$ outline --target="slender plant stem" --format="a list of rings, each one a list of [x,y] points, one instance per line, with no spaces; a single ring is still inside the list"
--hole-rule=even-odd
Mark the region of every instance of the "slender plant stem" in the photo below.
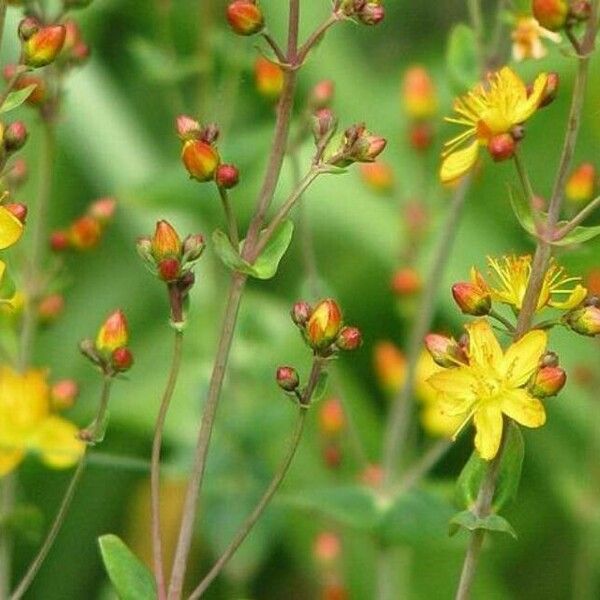
[[[10,590],[11,568],[12,538],[5,530],[0,530],[0,600],[7,600]],[[16,481],[13,473],[4,477],[0,482],[0,516],[9,515],[14,506]]]
[[[246,519],[235,536],[209,572],[191,594],[188,600],[195,600],[201,597],[232,557],[247,537],[256,523],[262,515],[283,481],[289,469],[298,448],[303,432],[308,410],[303,405],[299,410],[297,421],[286,455],[266,490],[253,511]]]
[[[287,60],[284,53],[270,33],[265,29],[261,34],[267,43],[271,48],[275,54],[280,63],[284,64]]]
[[[36,304],[40,291],[39,287],[41,263],[43,258],[47,223],[47,212],[52,189],[52,178],[56,143],[53,123],[44,119],[42,129],[43,135],[39,176],[40,180],[36,206],[36,216],[33,226],[30,254],[30,258],[25,279],[25,300],[19,350],[18,369],[25,370],[30,362],[37,328]]]
[[[552,253],[552,247],[546,237],[554,232],[559,218],[566,183],[580,127],[589,69],[590,55],[593,49],[598,26],[598,11],[599,1],[595,0],[582,46],[583,54],[579,61],[565,138],[552,196],[549,205],[544,238],[539,240],[533,261],[531,274],[518,320],[514,338],[519,339],[531,328],[543,282]],[[477,530],[471,534],[463,566],[456,596],[456,600],[468,600],[471,596],[471,591],[485,536],[484,530]],[[485,516],[489,514],[496,487],[505,446],[506,432],[508,423],[505,421],[503,437],[497,455],[491,462],[479,492],[473,511],[478,516]]]
[[[539,212],[536,206],[536,197],[529,177],[519,151],[517,150],[514,155],[514,161],[521,184],[529,203],[536,229],[539,233],[540,226],[539,219]]]
[[[239,237],[237,221],[229,199],[229,195],[226,189],[220,186],[217,186],[225,215],[228,229],[228,236],[231,243],[236,250],[239,245]]]
[[[596,209],[600,208],[600,196],[593,200],[588,204],[564,226],[556,232],[555,240],[559,240],[562,239],[590,216]]]
[[[384,479],[388,485],[392,482],[398,458],[401,454],[403,449],[403,442],[408,429],[411,406],[410,400],[413,389],[417,363],[421,352],[423,338],[427,333],[432,323],[437,295],[445,268],[449,259],[470,183],[470,177],[466,177],[454,193],[446,220],[441,229],[443,233],[440,237],[432,259],[432,265],[424,289],[419,314],[413,326],[409,343],[406,378],[401,390],[394,400],[384,439],[384,453],[383,457]]]
[[[178,378],[181,364],[183,340],[183,332],[175,329],[172,361],[167,384],[164,391],[156,423],[152,448],[151,467],[151,523],[154,572],[157,588],[158,600],[164,600],[166,596],[166,587],[162,551],[161,525],[160,518],[160,459],[165,421]]]
[[[489,316],[495,319],[502,324],[506,328],[509,333],[513,333],[515,329],[513,324],[499,313],[496,310],[492,309],[489,314]]]
[[[303,63],[309,53],[322,38],[328,30],[331,27],[339,21],[341,17],[336,13],[334,12],[327,20],[322,23],[301,47],[298,52],[298,61],[300,65]]]
[[[59,509],[42,545],[34,559],[29,566],[25,574],[10,597],[10,600],[20,600],[30,587],[38,573],[51,549],[65,521],[87,463],[88,445],[76,468],[62,500]],[[112,377],[104,377],[100,403],[93,427],[93,440],[98,437],[110,396]]]

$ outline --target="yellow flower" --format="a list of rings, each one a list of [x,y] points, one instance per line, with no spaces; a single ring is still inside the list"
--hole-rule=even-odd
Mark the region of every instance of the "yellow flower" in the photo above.
[[[544,38],[558,44],[562,39],[558,33],[552,32],[542,27],[536,19],[532,17],[524,16],[517,20],[511,36],[513,41],[512,54],[515,61],[522,61],[526,59],[540,59],[546,56],[547,52],[542,40]]]
[[[0,206],[0,250],[10,247],[20,239],[23,229],[23,224],[8,210],[4,206]]]
[[[0,477],[4,476],[16,468],[24,458],[27,451],[35,452],[47,466],[58,469],[70,467],[78,462],[85,450],[85,445],[76,438],[78,430],[74,424],[50,413],[50,396],[46,372],[42,370],[30,370],[22,375],[5,366],[0,366]]]
[[[548,77],[546,73],[539,74],[529,95],[526,85],[512,69],[505,67],[499,71],[489,75],[487,85],[480,84],[465,95],[455,100],[454,107],[457,117],[446,118],[446,121],[466,127],[465,131],[445,144],[440,175],[442,183],[449,183],[459,178],[472,169],[477,160],[480,146],[487,146],[494,137],[504,134],[509,134],[514,127],[523,123],[535,113],[543,99]]]
[[[546,418],[544,406],[538,399],[531,396],[524,387],[538,367],[538,363],[546,348],[547,336],[545,332],[538,330],[531,331],[503,352],[487,320],[479,319],[466,326],[469,336],[469,364],[447,369],[430,377],[428,381],[432,387],[438,391],[438,401],[443,412],[449,416],[462,418],[462,422],[455,432],[454,437],[473,419],[476,431],[475,446],[482,459],[491,460],[496,456],[502,436],[504,414],[525,427],[536,428],[544,425]]]
[[[530,254],[523,256],[505,256],[500,259],[487,257],[491,273],[495,276],[497,287],[491,287],[492,298],[502,303],[513,306],[520,311],[523,301],[529,282],[532,266],[532,258]],[[580,283],[581,277],[569,277],[565,272],[564,268],[552,261],[545,275],[542,290],[535,310],[540,310],[546,306],[553,307],[559,309],[569,310],[579,305],[587,297],[587,290]]]

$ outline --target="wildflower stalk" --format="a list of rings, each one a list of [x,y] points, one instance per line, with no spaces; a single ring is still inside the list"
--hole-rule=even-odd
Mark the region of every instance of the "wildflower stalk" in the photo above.
[[[249,534],[256,523],[260,518],[276,493],[288,472],[301,440],[310,403],[324,366],[323,358],[316,357],[313,362],[308,385],[301,397],[296,425],[289,444],[287,453],[284,458],[263,495],[252,512],[246,519],[228,546],[209,572],[191,594],[187,600],[198,600],[226,565]]]
[[[87,463],[88,445],[73,474],[52,525],[44,541],[20,582],[10,596],[8,600],[20,600],[31,586],[53,545],[65,521]],[[109,400],[113,377],[104,376],[103,384],[98,411],[92,426],[92,439],[97,439],[100,434],[104,416]]]
[[[554,237],[556,241],[562,239],[590,216],[596,209],[600,208],[600,196],[593,200],[588,204],[575,216],[565,225],[557,231]]]
[[[8,596],[10,589],[11,567],[12,539],[5,531],[0,531],[0,600],[5,600]],[[10,514],[14,506],[16,480],[14,475],[8,474],[0,483],[0,515],[4,516]]]
[[[532,271],[519,316],[514,336],[516,340],[522,337],[531,327],[544,279],[552,254],[552,237],[559,219],[565,187],[580,127],[589,71],[590,56],[593,50],[597,32],[600,0],[595,0],[581,48],[581,55],[578,60],[578,67],[564,142],[544,230],[542,237],[538,241],[532,267]],[[476,516],[483,517],[489,515],[495,491],[505,446],[507,428],[505,425],[499,450],[495,458],[491,461],[477,498],[473,511]],[[469,600],[472,586],[485,535],[484,530],[478,530],[471,533],[456,596],[456,600]]]
[[[226,189],[218,185],[218,190],[226,219],[229,239],[234,248],[238,249],[239,243],[239,237],[237,221],[229,199],[228,193]]]
[[[158,596],[158,600],[164,600],[166,596],[166,586],[162,553],[162,543],[160,519],[160,459],[164,427],[168,411],[179,374],[182,356],[183,332],[175,329],[172,361],[167,384],[164,391],[155,427],[152,449],[151,464],[151,520],[153,563]]]

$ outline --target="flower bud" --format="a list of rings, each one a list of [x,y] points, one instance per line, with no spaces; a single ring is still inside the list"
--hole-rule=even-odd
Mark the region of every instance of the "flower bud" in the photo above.
[[[71,51],[70,56],[71,63],[79,65],[83,63],[89,59],[91,52],[90,48],[84,41],[79,41],[74,47]]]
[[[421,277],[417,271],[410,267],[398,269],[393,276],[391,284],[392,290],[397,296],[407,296],[416,294],[422,289],[422,281]]]
[[[365,163],[360,166],[360,171],[363,182],[369,187],[375,191],[384,194],[391,192],[394,187],[394,173],[392,168],[386,163],[379,161],[369,163]]]
[[[436,334],[428,334],[425,338],[425,345],[435,363],[444,368],[456,367],[460,364],[467,364],[468,360],[463,347],[452,338]]]
[[[385,18],[385,10],[378,0],[371,2],[367,2],[357,15],[358,18],[361,23],[372,26],[380,23]]]
[[[328,436],[337,436],[343,431],[346,425],[346,418],[342,404],[338,398],[330,398],[323,403],[319,409],[318,419],[320,429],[323,435]]]
[[[414,120],[423,120],[430,119],[436,116],[438,109],[438,100],[436,90],[432,80],[426,69],[420,66],[415,66],[408,69],[405,73],[402,88],[402,99],[405,111],[410,118]]]
[[[254,71],[256,88],[260,95],[269,100],[274,101],[278,100],[283,89],[284,81],[284,74],[282,69],[276,64],[263,57],[259,57],[256,62]]]
[[[37,309],[38,319],[43,323],[50,323],[56,320],[64,310],[65,302],[64,297],[60,294],[53,294],[46,296],[40,300]]]
[[[329,566],[340,556],[341,550],[341,541],[338,535],[332,532],[325,531],[318,534],[315,540],[313,548],[313,555],[316,561],[325,566]]]
[[[78,23],[71,19],[67,19],[63,24],[65,28],[65,38],[61,53],[61,58],[70,58],[70,54],[72,51],[81,40],[81,32]]]
[[[343,327],[339,333],[336,341],[336,345],[340,350],[351,351],[358,349],[362,344],[362,335],[359,329],[355,327]]]
[[[10,153],[18,150],[23,147],[27,140],[28,132],[25,124],[21,121],[15,121],[6,128],[3,141],[6,151]]]
[[[210,145],[214,145],[217,141],[220,135],[220,130],[219,126],[215,123],[209,123],[201,129],[200,140]]]
[[[117,310],[110,314],[98,332],[95,345],[98,351],[112,353],[118,348],[126,346],[128,342],[128,325],[126,317],[122,310]]]
[[[299,384],[299,377],[297,371],[293,367],[285,366],[281,366],[277,368],[276,375],[276,381],[280,388],[287,392],[294,392],[298,388]]]
[[[325,464],[328,468],[333,470],[337,469],[341,466],[343,458],[342,452],[338,442],[336,441],[327,444],[323,449],[323,459]]]
[[[590,0],[573,0],[570,5],[569,17],[577,21],[587,21],[590,17],[592,13],[592,6]]]
[[[4,205],[4,208],[10,212],[14,216],[23,224],[25,224],[28,212],[28,209],[26,205],[21,203],[9,203]]]
[[[53,25],[41,27],[35,32],[30,34],[36,28],[32,27],[28,24],[19,30],[22,40],[23,62],[28,66],[35,68],[39,68],[52,63],[61,51],[65,40],[66,32],[64,25]],[[25,19],[22,24],[29,19]]]
[[[409,131],[409,144],[414,150],[422,152],[427,150],[433,142],[434,138],[434,130],[431,124],[427,122],[418,122],[411,125]]]
[[[167,258],[179,258],[182,251],[182,243],[175,229],[165,219],[157,222],[154,235],[151,239],[151,252],[154,259],[159,262]]]
[[[40,31],[41,25],[37,19],[33,17],[25,17],[19,24],[18,28],[18,32],[19,38],[23,41],[27,41],[34,35]]]
[[[121,347],[114,350],[111,355],[111,365],[113,369],[117,372],[124,372],[129,370],[132,366],[134,361],[133,356],[129,348],[125,347]]]
[[[201,256],[206,246],[204,238],[201,234],[194,234],[186,237],[183,242],[183,262],[192,262],[198,260]]]
[[[557,97],[560,84],[560,78],[557,72],[549,72],[547,76],[547,80],[544,92],[538,108],[543,108],[551,104]]]
[[[181,265],[180,261],[176,258],[166,258],[161,260],[157,263],[158,274],[161,279],[166,282],[176,281],[179,277],[181,273]]]
[[[227,19],[233,31],[237,34],[243,36],[249,36],[260,32],[264,27],[264,19],[262,11],[255,0],[234,0],[227,8]]]
[[[546,398],[556,396],[562,389],[566,382],[566,373],[560,366],[547,366],[539,369],[528,386],[530,393],[537,398]]]
[[[309,95],[308,104],[311,109],[315,111],[329,106],[333,100],[335,89],[335,83],[331,80],[322,80],[313,87]]]
[[[200,182],[205,182],[213,179],[220,160],[219,154],[215,148],[206,142],[199,140],[188,140],[183,147],[181,156],[183,163],[187,170],[191,178],[195,179]]]
[[[239,171],[235,165],[227,164],[222,164],[217,168],[215,180],[218,186],[224,189],[230,189],[238,185],[239,179]]]
[[[384,471],[381,465],[377,464],[369,464],[363,471],[360,476],[361,482],[368,487],[377,488],[381,486],[384,480]]]
[[[405,380],[407,364],[405,356],[395,345],[390,342],[385,341],[377,343],[374,353],[374,367],[377,380],[380,386],[387,392],[394,393],[400,390]]]
[[[474,284],[469,282],[461,282],[452,286],[452,294],[456,303],[464,314],[475,316],[483,316],[489,314],[492,306],[491,296],[489,292]]]
[[[308,343],[312,348],[321,350],[332,344],[336,339],[340,331],[342,320],[341,312],[336,302],[330,299],[320,301],[313,311],[306,325],[306,334]]]
[[[86,215],[73,222],[69,229],[68,234],[69,242],[72,247],[78,250],[88,250],[96,246],[99,242],[101,238],[102,230],[100,223],[94,218],[88,215]]]
[[[70,241],[68,232],[60,230],[58,230],[51,233],[50,238],[50,247],[52,251],[59,252],[64,251],[70,247]]]
[[[585,286],[588,290],[589,293],[596,296],[600,296],[600,268],[594,268],[589,272],[585,282]]]
[[[181,114],[176,119],[176,129],[178,137],[184,142],[192,140],[200,139],[202,128],[198,121],[187,115]]]
[[[318,144],[327,142],[336,131],[338,122],[337,118],[331,109],[327,108],[323,108],[316,111],[312,116],[312,130],[315,141]]]
[[[6,175],[7,182],[11,188],[17,188],[23,184],[27,180],[28,174],[28,169],[26,161],[22,158],[19,158],[14,161],[10,167]]]
[[[51,388],[50,392],[51,406],[54,411],[61,411],[69,409],[73,407],[79,394],[79,385],[72,379],[65,379],[56,382]]]
[[[106,224],[113,218],[116,208],[117,202],[115,198],[109,197],[104,197],[93,202],[88,209],[88,215],[93,218],[102,225]]]
[[[295,303],[291,311],[291,316],[292,320],[296,325],[300,327],[304,327],[308,321],[312,313],[312,308],[307,302],[301,301]]]
[[[567,0],[532,0],[532,11],[534,16],[542,27],[551,31],[557,31],[563,28],[566,22],[569,10],[569,6]]]
[[[598,178],[595,166],[591,163],[585,162],[575,169],[570,176],[565,187],[565,195],[567,200],[575,204],[586,203],[593,198],[597,187]]]
[[[353,158],[360,162],[367,162],[374,161],[384,150],[387,144],[387,140],[382,137],[368,133],[365,134],[360,145],[360,150]]]
[[[600,334],[600,308],[596,306],[585,306],[569,312],[565,316],[565,322],[573,331],[579,334],[592,337]]]
[[[488,150],[492,158],[496,162],[500,162],[512,158],[516,148],[516,143],[514,138],[508,132],[503,134],[495,135],[488,141]]]
[[[544,354],[540,360],[539,364],[540,368],[543,367],[557,367],[559,364],[559,359],[558,355],[554,352],[549,351]]]

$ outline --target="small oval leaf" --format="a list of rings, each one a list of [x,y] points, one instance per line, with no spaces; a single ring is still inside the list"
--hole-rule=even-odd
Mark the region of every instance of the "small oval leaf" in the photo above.
[[[25,102],[33,92],[38,85],[34,83],[23,88],[9,93],[6,99],[0,108],[0,113],[5,113],[15,109]]]

